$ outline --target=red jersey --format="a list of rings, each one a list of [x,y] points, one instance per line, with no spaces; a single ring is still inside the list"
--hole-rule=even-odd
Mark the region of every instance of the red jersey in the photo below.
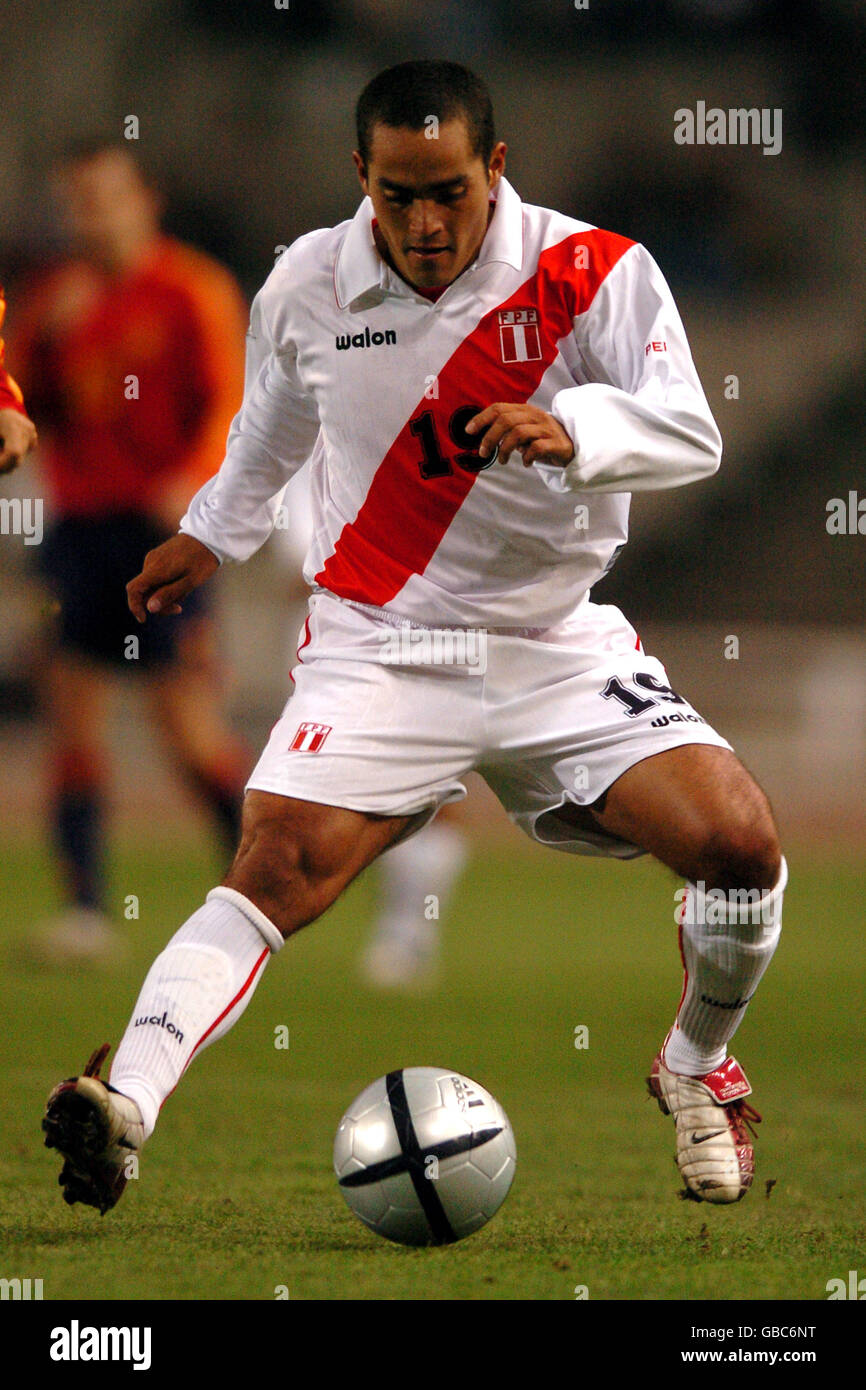
[[[16,338],[17,363],[33,416],[47,440],[43,458],[55,513],[91,518],[121,511],[149,511],[166,485],[187,484],[189,496],[220,467],[229,426],[242,400],[247,309],[240,292],[229,272],[204,254],[162,235],[134,268],[112,277],[80,259],[64,263],[37,283],[21,310],[21,339]]]

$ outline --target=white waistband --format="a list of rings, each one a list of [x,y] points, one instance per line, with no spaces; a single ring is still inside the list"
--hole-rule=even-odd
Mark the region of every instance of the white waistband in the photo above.
[[[460,624],[433,624],[420,622],[382,608],[343,598],[324,588],[316,587],[313,594],[323,593],[345,605],[366,613],[386,625],[397,628],[405,628],[434,631],[483,631],[492,635],[512,636],[530,638],[537,638],[548,629],[536,627],[495,627]]]

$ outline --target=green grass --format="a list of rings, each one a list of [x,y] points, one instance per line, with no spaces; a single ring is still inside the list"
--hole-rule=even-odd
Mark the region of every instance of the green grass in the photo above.
[[[793,853],[782,946],[736,1041],[762,1110],[756,1186],[742,1204],[720,1209],[678,1201],[672,1126],[644,1095],[643,1076],[679,998],[672,877],[648,861],[622,866],[549,854],[478,850],[445,927],[445,974],[430,996],[383,998],[355,983],[354,962],[371,917],[373,884],[368,876],[270,964],[246,1015],[232,1033],[198,1059],[165,1109],[142,1158],[141,1175],[109,1215],[63,1205],[56,1183],[58,1157],[42,1148],[39,1124],[45,1093],[103,1041],[118,1042],[149,960],[216,879],[212,864],[198,844],[120,851],[115,868],[115,898],[139,894],[141,920],[129,923],[133,960],[110,976],[42,974],[23,964],[18,953],[30,925],[54,906],[50,867],[41,849],[6,847],[0,866],[4,1080],[0,1113],[0,1275],[43,1279],[45,1299],[273,1299],[277,1286],[287,1285],[291,1299],[571,1300],[584,1284],[592,1300],[824,1299],[827,1280],[862,1266],[866,1233],[861,1068],[864,1049],[862,879],[855,862]],[[516,1130],[519,1170],[506,1205],[489,1226],[461,1245],[425,1251],[398,1248],[369,1233],[346,1209],[331,1172],[331,1145],[342,1110],[369,1081],[398,1065],[451,1066],[479,1080],[502,1101]],[[290,1049],[274,1049],[275,1028],[290,1027]],[[589,1048],[573,1047],[578,1023],[589,1027]]]

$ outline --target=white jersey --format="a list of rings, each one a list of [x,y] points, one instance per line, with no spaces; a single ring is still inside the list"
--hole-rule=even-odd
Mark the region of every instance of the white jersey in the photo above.
[[[307,582],[350,602],[372,606],[424,625],[545,629],[571,614],[626,542],[630,491],[678,486],[712,474],[720,464],[721,440],[697,377],[680,319],[664,278],[643,246],[545,208],[525,205],[504,178],[478,258],[432,303],[384,263],[374,244],[372,202],[365,198],[353,220],[303,236],[283,254],[252,305],[244,404],[232,424],[222,469],[195,496],[180,528],[208,546],[221,560],[244,561],[268,539],[285,485],[311,454],[313,536],[304,571]],[[463,432],[469,418],[496,401],[530,403],[554,414],[574,443],[575,457],[566,468],[539,464],[526,468],[516,452],[506,464],[479,468],[478,439]]]

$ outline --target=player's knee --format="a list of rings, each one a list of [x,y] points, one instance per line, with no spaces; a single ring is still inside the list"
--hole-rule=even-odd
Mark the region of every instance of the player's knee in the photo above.
[[[300,856],[290,838],[274,833],[274,828],[260,823],[245,829],[235,858],[225,880],[225,885],[245,894],[285,935],[296,928],[296,916],[303,915],[306,902],[306,887],[300,869]]]
[[[701,875],[707,886],[725,891],[736,889],[757,889],[764,893],[773,888],[778,880],[781,867],[781,848],[772,818],[768,814],[761,818],[735,821],[711,834],[701,853]]]
[[[240,846],[225,881],[226,885],[240,891],[265,913],[285,936],[319,917],[333,902],[340,889],[332,854],[317,852],[316,839],[301,834],[290,821],[277,817],[245,820]]]

